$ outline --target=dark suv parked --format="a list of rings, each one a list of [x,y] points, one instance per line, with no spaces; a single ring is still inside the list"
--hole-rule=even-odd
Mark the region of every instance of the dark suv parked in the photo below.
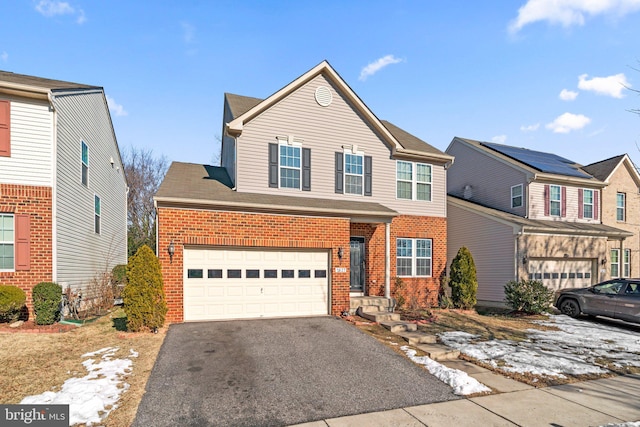
[[[595,316],[604,316],[640,324],[640,279],[632,279],[620,278],[606,281],[587,288],[573,289],[565,289],[557,292],[554,305],[564,314],[573,317],[583,314]]]

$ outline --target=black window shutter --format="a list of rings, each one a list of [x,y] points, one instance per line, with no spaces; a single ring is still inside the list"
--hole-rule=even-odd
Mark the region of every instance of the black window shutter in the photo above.
[[[279,179],[278,174],[278,144],[274,143],[269,143],[269,187],[278,188],[278,183]]]
[[[343,194],[344,191],[343,186],[344,175],[343,174],[343,168],[344,164],[343,157],[343,152],[336,152],[335,155],[335,193]]]
[[[302,191],[310,191],[311,189],[311,148],[302,148]]]
[[[364,196],[372,196],[372,156],[364,156]]]

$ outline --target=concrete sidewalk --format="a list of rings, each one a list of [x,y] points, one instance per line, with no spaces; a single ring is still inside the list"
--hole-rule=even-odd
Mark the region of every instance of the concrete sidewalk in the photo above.
[[[542,388],[535,388],[507,378],[463,361],[454,361],[446,364],[453,368],[462,370],[492,388],[497,394],[458,400],[330,419],[301,424],[296,427],[393,427],[404,426],[408,427],[467,426],[548,426],[576,427],[616,425],[640,420],[640,376],[634,375],[617,377]]]

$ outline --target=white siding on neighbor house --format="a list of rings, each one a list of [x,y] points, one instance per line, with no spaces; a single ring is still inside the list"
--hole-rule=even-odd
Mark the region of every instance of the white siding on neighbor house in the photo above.
[[[82,287],[85,292],[87,286],[96,275],[106,271],[110,272],[113,265],[127,263],[127,207],[126,184],[118,150],[103,92],[55,96],[54,103],[57,112],[58,132],[56,188],[54,217],[56,221],[57,269],[56,281],[60,284],[68,284],[75,287]],[[89,153],[88,188],[83,185],[81,179],[81,140],[87,144]],[[101,197],[101,234],[94,233],[94,195]]]
[[[446,213],[446,186],[444,165],[432,164],[432,198],[431,202],[400,200],[396,199],[396,160],[390,158],[391,150],[350,103],[338,92],[333,84],[321,75],[315,78],[246,124],[237,144],[238,167],[236,187],[238,191],[321,198],[338,199],[380,203],[403,214],[445,217]],[[311,148],[311,191],[272,188],[268,187],[268,143],[277,143],[276,136],[291,136],[303,141],[302,147]],[[367,156],[372,156],[372,197],[335,193],[335,152],[343,152],[343,146],[351,148],[353,144]],[[315,100],[314,94],[317,86],[327,86],[332,93],[333,101],[328,107],[322,107]]]
[[[39,186],[52,186],[53,126],[53,114],[50,110],[48,101],[31,99],[0,95],[0,99],[9,100],[11,104],[10,128],[11,138],[11,157],[0,157],[0,182],[10,184],[19,184]]]
[[[566,188],[566,216],[562,217],[552,216],[545,216],[545,201],[544,190],[546,183],[536,182],[529,183],[529,219],[536,219],[559,220],[565,221],[591,223],[595,224],[600,223],[600,211],[601,199],[600,190],[586,187],[570,186],[563,184],[556,184]],[[598,193],[598,201],[597,205],[598,219],[583,219],[579,218],[579,189],[593,189],[594,193]],[[593,210],[596,211],[596,205]]]
[[[470,251],[476,266],[478,285],[477,299],[480,301],[503,302],[504,298],[504,285],[511,280],[516,280],[515,264],[516,260],[516,238],[513,227],[499,222],[449,203],[448,207],[447,228],[447,264],[449,268],[459,249],[465,245]]]
[[[485,153],[454,139],[446,152],[455,157],[455,161],[448,171],[448,181],[447,192],[458,197],[465,198],[470,195],[468,200],[524,217],[526,213],[527,174],[522,170],[494,158]],[[523,207],[511,208],[511,187],[519,184],[523,184]],[[465,187],[468,193],[465,197]]]

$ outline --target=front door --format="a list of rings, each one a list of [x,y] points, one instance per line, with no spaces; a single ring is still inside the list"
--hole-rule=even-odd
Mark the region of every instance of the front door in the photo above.
[[[364,292],[365,270],[365,239],[362,237],[350,237],[350,292],[356,292],[360,293]]]

